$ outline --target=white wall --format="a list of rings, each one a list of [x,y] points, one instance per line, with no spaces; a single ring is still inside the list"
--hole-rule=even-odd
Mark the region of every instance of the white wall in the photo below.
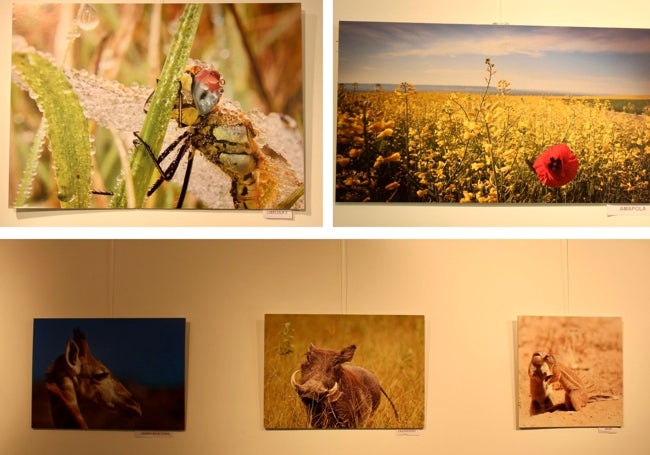
[[[650,454],[650,394],[647,389],[650,372],[650,318],[647,295],[647,272],[650,268],[650,241],[405,240],[225,241],[161,241],[93,240],[25,241],[0,240],[0,272],[3,300],[0,306],[0,358],[6,363],[1,372],[0,454],[114,454],[168,454],[189,453],[268,454],[329,453],[431,453],[540,454],[545,453]],[[262,423],[263,321],[264,313],[425,314],[427,361],[425,430],[403,437],[393,430],[353,431],[264,431]],[[130,432],[30,430],[32,318],[36,317],[186,317],[189,324],[187,430],[165,438],[137,438]],[[514,321],[521,314],[622,316],[624,329],[624,426],[615,434],[601,434],[595,429],[516,430],[515,338]]]

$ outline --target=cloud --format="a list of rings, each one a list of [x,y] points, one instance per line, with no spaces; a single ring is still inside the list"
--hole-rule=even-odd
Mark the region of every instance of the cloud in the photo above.
[[[495,57],[507,55],[520,55],[532,57],[541,57],[551,52],[582,53],[650,54],[650,30],[636,29],[623,29],[552,27],[455,25],[441,24],[356,23],[348,25],[346,38],[357,39],[367,53],[373,48],[376,58],[389,59],[400,57],[426,57],[464,55],[483,55]]]

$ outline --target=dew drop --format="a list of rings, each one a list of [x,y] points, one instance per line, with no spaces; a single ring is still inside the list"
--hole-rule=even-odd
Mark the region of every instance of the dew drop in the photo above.
[[[30,88],[28,91],[29,97],[35,101],[39,99],[39,95]]]
[[[57,197],[59,201],[68,203],[72,202],[76,199],[76,195],[74,193],[68,192],[66,188],[60,188],[57,194]]]
[[[67,40],[73,41],[80,37],[81,35],[78,31],[78,29],[75,29],[71,31],[66,35]]]
[[[92,5],[88,4],[81,5],[77,15],[77,19],[76,20],[79,27],[83,30],[88,31],[94,29],[99,23],[99,18],[96,9]]]

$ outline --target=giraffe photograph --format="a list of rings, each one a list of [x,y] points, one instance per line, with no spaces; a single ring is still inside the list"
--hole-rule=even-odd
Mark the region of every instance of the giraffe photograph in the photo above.
[[[518,350],[517,354],[518,406],[518,428],[583,427],[621,427],[623,423],[623,391],[622,318],[616,317],[519,316],[517,323]]]
[[[79,429],[149,431],[183,431],[185,427],[185,318],[150,318],[144,319],[34,319],[32,383],[32,429]]]
[[[421,429],[424,425],[424,381],[425,375],[424,316],[412,315],[338,315],[266,314],[265,319],[264,377],[264,425],[266,429]]]

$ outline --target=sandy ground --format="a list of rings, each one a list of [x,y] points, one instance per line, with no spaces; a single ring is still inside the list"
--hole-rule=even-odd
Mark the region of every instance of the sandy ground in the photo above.
[[[623,425],[622,325],[621,318],[537,317],[519,317],[517,331],[518,337],[517,368],[518,390],[518,427],[523,428],[576,427],[617,427]],[[590,395],[608,395],[606,400],[591,402],[584,408],[579,411],[567,411],[562,409],[531,416],[530,411],[529,379],[527,371],[531,356],[538,351],[552,353],[560,363],[573,369],[581,378]],[[564,403],[564,391],[559,387],[553,391],[552,399],[554,404]]]

